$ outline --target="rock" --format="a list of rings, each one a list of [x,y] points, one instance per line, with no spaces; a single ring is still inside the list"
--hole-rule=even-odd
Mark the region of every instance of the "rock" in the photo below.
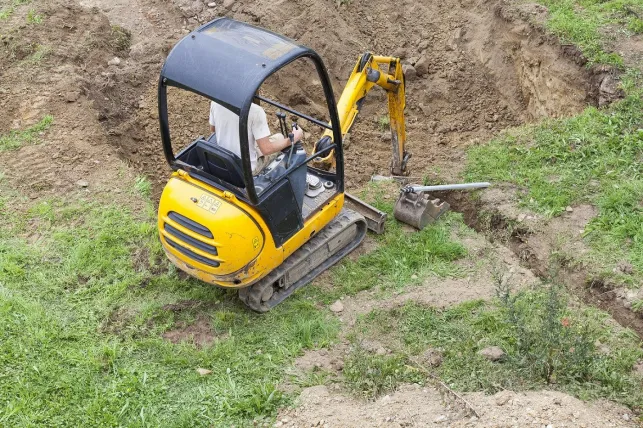
[[[224,0],[223,5],[224,8],[226,9],[230,9],[233,5],[235,0]]]
[[[490,361],[495,362],[500,360],[504,358],[506,354],[502,349],[496,346],[492,346],[483,349],[478,352],[478,354],[486,358]]]
[[[566,212],[572,212],[574,211],[572,207],[571,206],[567,206],[565,209]]]
[[[341,301],[338,300],[332,304],[329,308],[332,312],[337,313],[339,313],[343,311],[344,309],[344,307]]]
[[[626,421],[630,421],[631,418],[629,414],[628,415],[627,413],[622,415],[622,419]]]
[[[617,268],[623,273],[630,275],[633,273],[633,265],[630,263],[626,261],[622,261],[618,263]]]
[[[116,66],[120,65],[121,61],[120,58],[116,57],[115,57],[108,61],[108,65],[111,66],[113,65]]]
[[[69,91],[64,94],[64,100],[71,103],[77,101],[80,96],[80,92],[78,91]]]
[[[77,186],[84,188],[88,187],[89,184],[87,180],[80,179],[82,180],[78,180],[76,183]]]
[[[433,348],[429,348],[420,356],[420,360],[423,365],[433,367],[438,367],[442,364],[443,360],[443,354],[441,350]]]
[[[415,68],[410,64],[403,64],[402,68],[406,80],[408,81],[412,81],[416,79],[417,77],[417,72]]]
[[[379,356],[386,355],[387,352],[385,348],[383,347],[378,347],[376,351],[376,355],[381,355]]]
[[[398,47],[398,48],[394,50],[392,54],[394,58],[395,57],[401,59],[407,58],[408,52],[406,48],[402,47]]]
[[[448,417],[445,415],[439,415],[434,421],[434,423],[440,423],[444,422],[448,420]]]
[[[412,274],[414,275],[411,275],[411,279],[414,280],[418,279],[418,276],[416,274]]]
[[[523,222],[525,219],[527,215],[524,213],[522,213],[518,215],[517,220],[519,222]]]
[[[422,56],[414,65],[417,75],[421,77],[427,74],[428,72],[428,68],[429,64],[428,60],[426,56]]]
[[[388,132],[386,132],[382,133],[381,138],[382,141],[385,141],[390,142],[392,139],[392,135],[390,131]]]
[[[201,376],[205,376],[211,374],[212,372],[212,371],[207,369],[201,368],[197,368],[196,370]]]
[[[603,79],[600,85],[599,90],[599,106],[601,107],[607,105],[620,98],[624,97],[624,91],[619,88],[619,83],[618,79],[610,74],[607,74]]]
[[[210,2],[206,5],[210,8],[212,8],[216,7],[216,3],[214,2]]]

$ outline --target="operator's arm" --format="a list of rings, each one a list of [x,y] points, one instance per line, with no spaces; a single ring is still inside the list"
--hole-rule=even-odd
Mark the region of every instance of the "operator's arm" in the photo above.
[[[256,140],[260,150],[263,155],[266,156],[277,152],[291,145],[290,139],[287,137],[280,141],[275,142],[271,143],[268,136]],[[303,136],[303,132],[300,127],[297,129],[293,130],[294,137],[294,141],[297,142],[301,140]]]
[[[270,142],[270,132],[265,111],[261,108],[251,109],[250,116],[251,124],[251,131],[260,150],[262,155],[266,156],[277,152],[291,145],[290,139],[287,136],[280,141]],[[293,130],[294,138],[294,142],[297,142],[301,140],[303,136],[303,131],[299,128]]]

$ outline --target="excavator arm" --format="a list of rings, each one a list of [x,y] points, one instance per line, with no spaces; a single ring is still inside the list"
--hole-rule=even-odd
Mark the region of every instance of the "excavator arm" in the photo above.
[[[375,86],[379,86],[387,91],[392,150],[391,175],[406,175],[406,165],[411,156],[405,149],[406,136],[404,119],[405,99],[404,76],[399,58],[379,56],[375,56],[370,53],[365,53],[359,60],[353,70],[339,100],[337,107],[343,137],[349,133],[368,92]],[[333,166],[335,161],[334,150],[330,150],[324,157],[318,157],[314,162],[314,166],[327,169]],[[316,143],[315,152],[321,151],[332,144],[332,132],[326,131],[325,135]]]

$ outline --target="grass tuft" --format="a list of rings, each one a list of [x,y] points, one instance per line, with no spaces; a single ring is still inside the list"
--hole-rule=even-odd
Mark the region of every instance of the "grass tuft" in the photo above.
[[[37,143],[39,134],[47,130],[53,123],[53,116],[47,115],[39,122],[23,131],[11,131],[7,134],[0,137],[0,151],[16,149],[25,144],[32,144]]]

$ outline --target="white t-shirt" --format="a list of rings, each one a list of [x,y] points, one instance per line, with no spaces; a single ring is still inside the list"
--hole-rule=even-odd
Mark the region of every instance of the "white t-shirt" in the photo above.
[[[240,147],[239,126],[239,116],[228,109],[217,103],[211,101],[209,121],[210,125],[214,126],[217,138],[217,143],[222,147],[236,154],[241,157]],[[257,159],[262,155],[255,140],[270,136],[270,132],[265,111],[259,106],[253,103],[250,107],[248,121],[248,142],[250,154],[251,168],[255,170]]]

